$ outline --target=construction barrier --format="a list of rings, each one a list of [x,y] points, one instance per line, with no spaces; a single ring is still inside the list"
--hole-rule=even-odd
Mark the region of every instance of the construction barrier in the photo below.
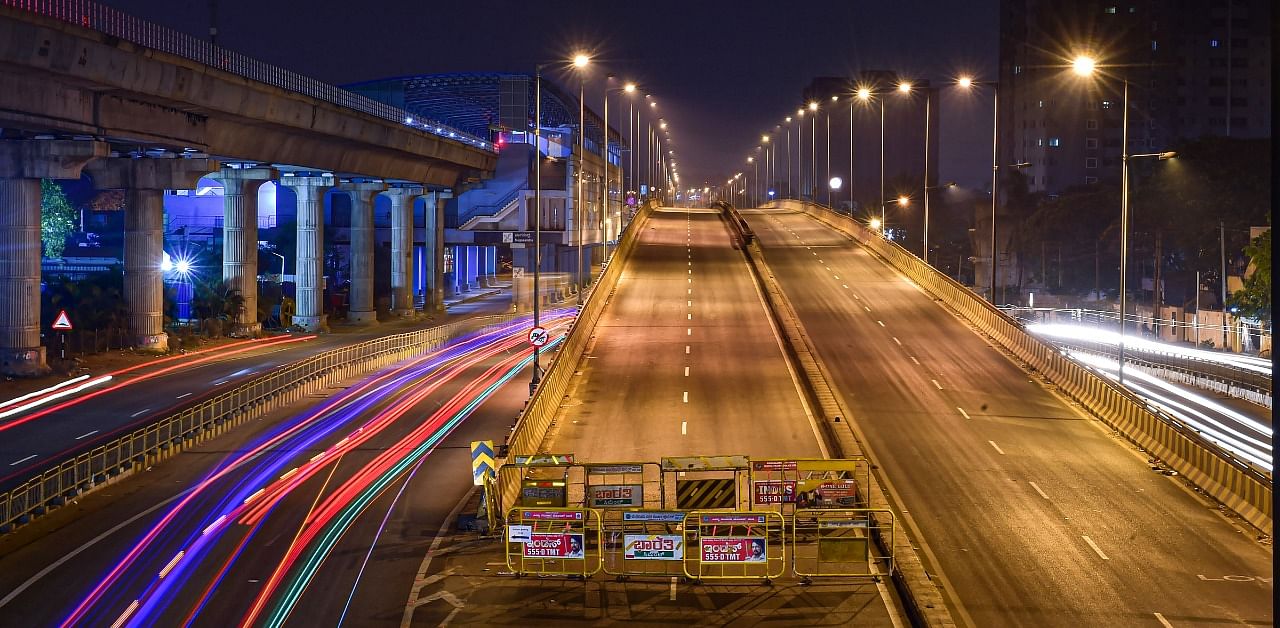
[[[895,521],[892,510],[859,508],[855,509],[797,509],[792,517],[791,546],[792,570],[794,574],[807,580],[817,577],[877,577],[892,573]],[[881,552],[882,547],[889,551]]]
[[[772,205],[802,212],[829,226],[845,233],[949,307],[1057,386],[1066,394],[1135,444],[1159,459],[1269,535],[1273,525],[1272,479],[1270,472],[1235,456],[1170,415],[1160,412],[1126,389],[1065,356],[1052,344],[1025,331],[1018,322],[955,280],[941,273],[898,245],[887,240],[848,217],[816,205],[794,201],[780,201]]]
[[[637,509],[617,512],[615,517],[606,516],[603,525],[604,543],[602,547],[604,573],[623,579],[632,576],[672,577],[685,575],[683,564],[685,557],[684,521],[687,513],[680,511],[648,510]]]
[[[767,581],[781,577],[786,572],[786,520],[778,512],[736,511],[711,512],[693,511],[686,515],[684,524],[685,558],[682,563],[685,575],[696,582],[709,579],[722,580],[762,579]]]
[[[590,576],[600,571],[602,542],[601,535],[601,518],[598,511],[592,509],[554,508],[526,508],[516,507],[508,512],[505,529],[505,557],[508,568],[515,574]]]
[[[751,510],[774,510],[788,516],[798,509],[811,508],[869,508],[870,465],[866,458],[860,456],[848,459],[751,459],[750,464]]]
[[[665,507],[684,510],[750,510],[750,481],[749,476],[750,462],[746,456],[710,456],[668,457],[661,460],[664,494],[663,503]]]
[[[662,508],[664,475],[659,464],[651,462],[613,462],[575,465],[570,471],[570,498],[576,495],[573,481],[581,474],[581,499],[573,503],[600,510],[606,520],[617,519],[625,509]]]

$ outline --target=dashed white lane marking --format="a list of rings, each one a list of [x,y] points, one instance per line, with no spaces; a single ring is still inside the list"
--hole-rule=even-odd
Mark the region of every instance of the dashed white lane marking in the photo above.
[[[681,424],[681,434],[683,435],[687,435],[687,421],[682,421]]]
[[[191,395],[193,394],[193,392],[189,392],[183,394],[176,397],[177,399],[181,399]]]
[[[691,320],[692,316],[692,315],[690,312],[687,316],[687,320]]]
[[[909,356],[912,361],[917,365],[920,365],[920,363],[916,357],[914,356]]]
[[[1005,453],[994,441],[990,440],[987,442],[1001,455],[1005,455]]]
[[[682,397],[683,403],[688,403],[689,395],[688,391],[684,391]]]
[[[691,336],[692,332],[691,328],[687,328],[687,336]]]
[[[836,280],[840,280],[840,277],[837,275],[833,275],[833,276]]]
[[[893,341],[900,346],[902,345],[901,341],[896,337],[892,337]]]
[[[222,381],[215,382],[212,384],[216,386],[224,384],[228,381],[226,380],[222,380]]]
[[[144,413],[149,411],[151,409],[147,408],[144,408],[144,409],[134,413],[129,417],[134,418],[135,418]]]
[[[931,379],[931,381],[935,386],[938,390],[943,390],[943,388],[939,382],[935,379]]]
[[[854,296],[855,300],[860,300],[860,297],[856,294],[852,295]]]
[[[1047,500],[1050,500],[1049,496],[1034,482],[1029,482],[1030,486],[1043,498]]]
[[[689,274],[691,275],[693,274],[693,270],[691,267],[689,270]]]
[[[1091,548],[1099,555],[1101,559],[1105,560],[1109,560],[1109,558],[1093,540],[1088,536],[1081,536]]]
[[[76,438],[75,440],[81,440],[99,432],[99,430],[95,430],[88,432],[77,437]]]
[[[16,461],[12,462],[9,466],[15,466],[24,462],[28,461],[37,457],[36,453]]]
[[[957,410],[963,415],[966,420],[971,420],[971,418],[965,410],[961,407],[957,406]]]
[[[842,287],[846,289],[849,289],[849,286],[847,284],[843,284]]]
[[[693,301],[689,300],[687,302],[688,307],[692,307],[692,302]]]
[[[692,284],[692,280],[690,277],[688,280],[688,283]]]
[[[690,288],[688,289],[687,290],[687,294],[691,294],[692,293],[692,289]]]
[[[684,375],[685,377],[689,377],[690,373],[690,367],[685,365],[684,370]]]
[[[1173,628],[1173,625],[1160,613],[1156,612],[1154,615],[1164,628]],[[674,577],[673,582],[674,584]]]
[[[685,354],[690,354],[690,349],[692,348],[688,345],[686,345],[685,348]]]
[[[871,312],[871,309],[869,307],[865,306],[863,306],[865,311],[870,312]]]
[[[881,327],[885,327],[885,325],[882,320],[877,320],[877,322]]]

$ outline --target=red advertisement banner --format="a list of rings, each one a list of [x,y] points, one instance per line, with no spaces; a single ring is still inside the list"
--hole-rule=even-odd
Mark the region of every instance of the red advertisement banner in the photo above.
[[[765,563],[767,554],[766,549],[766,539],[762,537],[704,537],[700,539],[702,562],[707,563]]]

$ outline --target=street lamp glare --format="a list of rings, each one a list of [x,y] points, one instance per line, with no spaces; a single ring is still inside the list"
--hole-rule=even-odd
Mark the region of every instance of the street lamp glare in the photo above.
[[[579,53],[574,56],[573,61],[573,65],[578,68],[586,67],[589,63],[590,59],[587,55],[583,53]]]
[[[842,186],[843,180],[839,177],[832,177],[829,182],[829,187],[833,190],[839,190]]]
[[[803,108],[801,108],[797,110],[797,116],[802,117],[803,117],[805,112]]]
[[[753,163],[754,161],[754,157],[750,156],[746,158],[748,163]]]
[[[818,103],[815,101],[811,101],[808,105],[809,110],[812,111],[817,111],[818,107]]]
[[[1085,55],[1079,55],[1072,62],[1072,69],[1077,75],[1087,77],[1094,73],[1096,66],[1096,62],[1092,57]]]
[[[857,89],[857,97],[862,100],[867,101],[871,96],[871,90],[865,87]]]
[[[912,86],[910,82],[904,81],[898,84],[898,90],[903,93],[908,93],[912,91]]]
[[[630,93],[636,91],[636,85],[633,83],[627,83],[624,87],[624,91]]]
[[[877,218],[873,218],[869,221],[869,225],[871,229],[876,230],[880,229],[881,225],[881,220]]]
[[[909,197],[905,195],[902,195],[898,197],[897,201],[899,205],[904,207],[909,204]]]
[[[764,143],[769,143],[770,139],[768,135],[762,135],[761,138]]]
[[[838,101],[838,97],[837,95],[833,95],[832,97],[831,95],[831,101],[834,102]]]
[[[789,124],[792,120],[792,116],[788,116],[785,118],[785,122]]]
[[[973,79],[968,76],[961,76],[957,81],[958,86],[962,88],[967,89],[971,88],[973,84]]]
[[[1163,152],[1159,154],[1158,159],[1163,160],[1173,159],[1178,156],[1176,151],[1166,151],[1168,152]]]

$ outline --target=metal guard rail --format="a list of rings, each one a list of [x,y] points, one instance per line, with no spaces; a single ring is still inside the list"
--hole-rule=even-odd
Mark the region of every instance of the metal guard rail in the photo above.
[[[226,49],[187,34],[145,20],[91,0],[0,0],[0,6],[21,10],[100,32],[140,46],[170,54],[242,77],[423,131],[495,153],[497,149],[486,140],[436,121],[417,117],[409,112],[344,89]]]
[[[216,436],[250,419],[300,398],[312,389],[326,385],[330,378],[357,375],[439,347],[466,331],[513,321],[517,314],[509,314],[470,318],[427,329],[388,336],[334,349],[279,368],[189,408],[69,459],[35,476],[0,496],[0,533],[4,533],[55,506],[59,506],[84,492],[140,465],[150,465],[190,446]]]
[[[895,243],[884,240],[844,214],[817,203],[792,201],[808,214],[808,206],[820,210],[829,216],[811,215],[833,227],[844,229],[857,241],[958,312],[976,326],[1044,375],[1066,394],[1092,411],[1110,426],[1152,454],[1161,457],[1211,495],[1224,502],[1254,524],[1269,530],[1272,522],[1272,480],[1270,474],[1214,444],[1175,418],[1162,412],[1128,390],[1065,356],[1052,344],[1025,331],[1019,322],[977,295],[954,279],[941,273]],[[1190,448],[1158,434],[1161,425],[1183,438]],[[1154,424],[1143,418],[1142,412],[1155,419]],[[1233,478],[1228,468],[1239,474]]]

